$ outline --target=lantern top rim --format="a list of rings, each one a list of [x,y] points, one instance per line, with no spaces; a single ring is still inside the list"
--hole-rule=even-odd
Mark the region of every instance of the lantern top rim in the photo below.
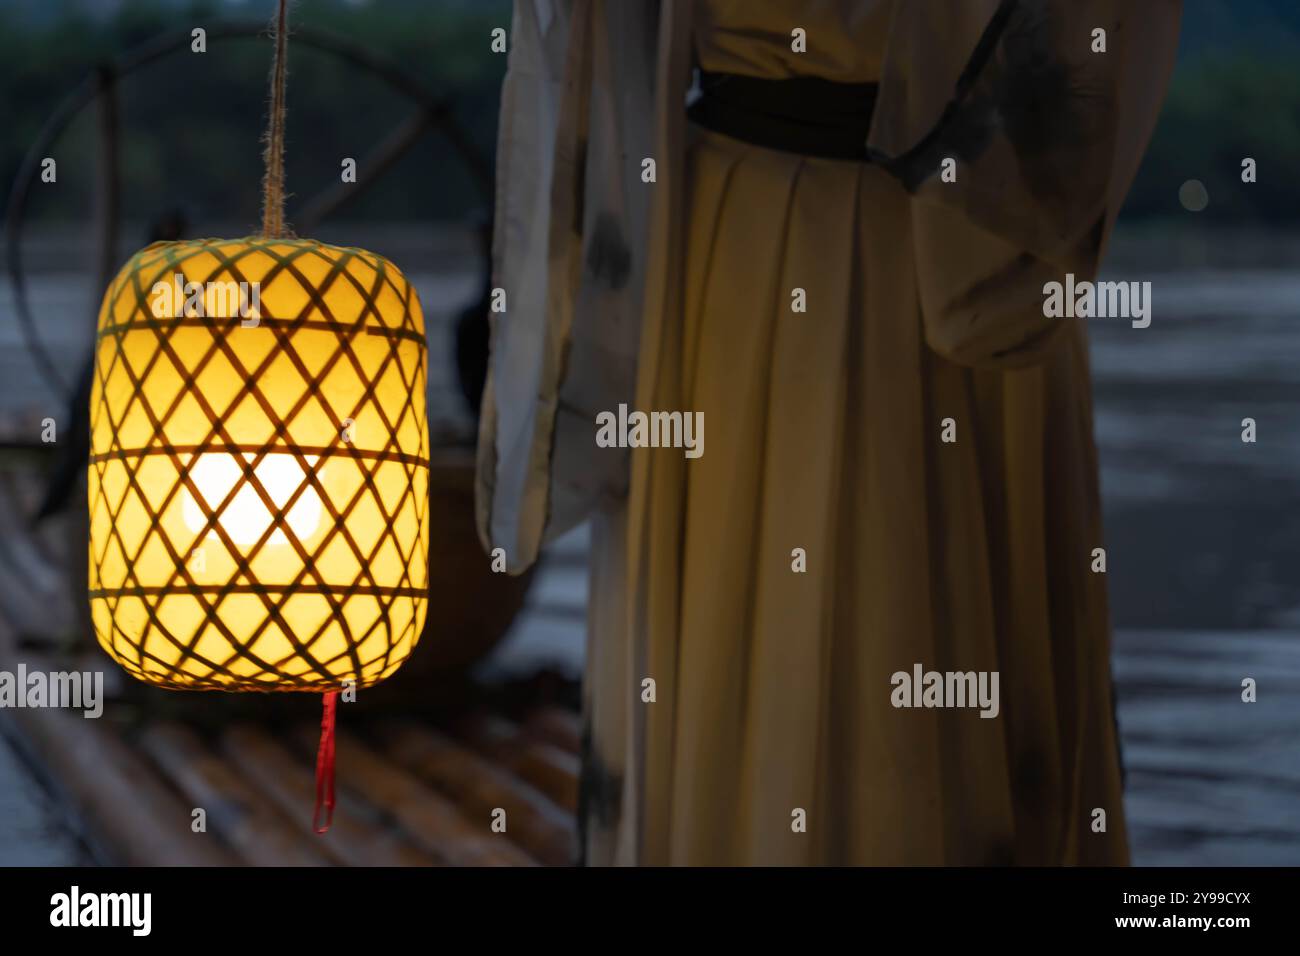
[[[424,347],[425,320],[415,287],[399,267],[384,255],[358,247],[336,245],[302,237],[270,237],[256,234],[235,238],[214,237],[161,240],[140,248],[126,261],[109,286],[99,324],[99,334],[121,323],[112,316],[109,306],[123,296],[145,312],[149,293],[160,283],[221,283],[252,283],[273,291],[275,284],[288,281],[311,298],[330,296],[333,289],[353,291],[364,303],[355,321],[368,327],[401,331]],[[230,317],[216,316],[213,321],[230,322]],[[344,327],[353,322],[334,323]]]
[[[382,262],[400,273],[400,269],[386,256],[361,247],[336,245],[308,237],[270,237],[258,234],[251,234],[239,237],[222,237],[214,236],[167,240],[158,240],[140,248],[127,260],[127,265],[149,252],[167,248],[196,247],[246,246],[266,249],[281,246],[292,248],[308,248],[337,253],[348,253],[372,261]]]

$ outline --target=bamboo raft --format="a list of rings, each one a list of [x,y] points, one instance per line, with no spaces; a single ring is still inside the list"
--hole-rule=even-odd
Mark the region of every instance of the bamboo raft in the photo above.
[[[337,745],[338,802],[332,829],[322,836],[313,832],[314,765],[320,702],[315,695],[237,695],[161,692],[129,680],[93,644],[72,592],[78,579],[68,573],[85,544],[52,521],[33,529],[26,520],[39,493],[39,469],[11,454],[0,469],[0,670],[105,672],[103,717],[87,720],[79,710],[21,707],[0,711],[0,729],[53,793],[60,817],[82,838],[95,862],[126,865],[436,865],[519,866],[572,864],[576,853],[579,729],[576,679],[545,667],[521,678],[488,680],[467,675],[458,663],[448,672],[424,670],[359,693],[357,703],[340,705]],[[491,825],[504,812],[504,833]]]

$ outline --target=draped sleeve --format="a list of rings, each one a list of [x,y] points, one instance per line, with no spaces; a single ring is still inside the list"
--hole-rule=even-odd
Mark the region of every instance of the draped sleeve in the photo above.
[[[1073,272],[1079,280],[1095,275],[1115,220],[1149,138],[1172,71],[1182,0],[964,0],[959,5],[897,1],[891,21],[879,96],[868,144],[873,158],[895,174],[912,194],[912,236],[927,344],[958,364],[1008,368],[1039,361],[1065,322],[1043,316],[1043,285]],[[954,159],[955,182],[943,180],[944,159]]]
[[[595,447],[595,414],[633,400],[646,247],[647,211],[652,188],[641,180],[642,160],[654,157],[654,79],[657,50],[659,3],[600,0],[515,0],[509,59],[503,87],[499,125],[493,269],[495,287],[505,291],[505,311],[491,315],[491,350],[480,424],[476,489],[477,524],[484,547],[504,549],[508,571],[517,574],[533,564],[544,541],[581,521],[605,496],[626,493],[628,464],[626,452]]]

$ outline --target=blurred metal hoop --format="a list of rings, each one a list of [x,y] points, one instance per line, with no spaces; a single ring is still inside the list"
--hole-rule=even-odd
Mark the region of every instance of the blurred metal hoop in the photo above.
[[[53,393],[70,402],[72,394],[38,334],[28,301],[21,252],[21,235],[30,189],[51,146],[89,103],[102,102],[99,126],[101,166],[98,206],[101,249],[98,258],[100,286],[107,284],[115,265],[112,247],[120,209],[118,192],[116,85],[122,79],[170,55],[188,48],[193,40],[189,29],[157,37],[94,69],[53,111],[23,159],[11,190],[6,211],[6,268],[13,285],[16,313],[26,348]],[[347,190],[329,189],[304,205],[300,224],[309,229],[357,195],[407,151],[430,126],[438,130],[464,160],[485,198],[492,196],[492,165],[455,119],[448,99],[434,96],[398,66],[333,33],[307,28],[294,28],[293,43],[324,52],[377,77],[416,104],[417,111],[358,165],[365,173]],[[249,39],[267,36],[266,23],[223,23],[207,29],[209,38]]]

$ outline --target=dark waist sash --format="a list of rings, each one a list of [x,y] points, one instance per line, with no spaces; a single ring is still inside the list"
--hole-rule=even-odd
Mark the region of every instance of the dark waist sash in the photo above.
[[[878,88],[874,83],[849,84],[813,77],[774,79],[700,71],[701,95],[687,108],[690,121],[717,133],[766,148],[823,158],[868,161],[866,144]]]

